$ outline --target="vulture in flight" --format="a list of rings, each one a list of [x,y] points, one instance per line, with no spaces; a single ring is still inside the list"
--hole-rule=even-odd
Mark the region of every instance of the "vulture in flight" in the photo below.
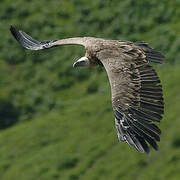
[[[84,46],[86,52],[84,57],[82,57],[73,64],[73,67],[86,66],[95,66],[100,65],[104,67],[107,73],[110,82],[112,97],[112,103],[115,119],[115,125],[117,132],[117,136],[120,142],[125,141],[131,146],[135,147],[139,152],[149,154],[149,144],[156,150],[158,150],[157,142],[159,142],[161,131],[154,123],[158,122],[162,119],[162,115],[164,112],[164,106],[162,88],[158,75],[151,65],[148,62],[163,63],[165,58],[161,53],[153,49],[145,42],[134,42],[114,40],[109,40],[100,38],[88,37],[77,37],[58,40],[40,41],[34,39],[23,31],[18,31],[13,27],[11,26],[10,30],[15,39],[25,48],[31,50],[40,50],[63,45],[79,45]]]

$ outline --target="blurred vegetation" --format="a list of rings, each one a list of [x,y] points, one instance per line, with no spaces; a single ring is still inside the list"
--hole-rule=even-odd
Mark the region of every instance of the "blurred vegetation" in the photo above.
[[[152,0],[126,0],[122,1],[112,0],[103,1],[98,0],[94,1],[56,0],[51,1],[35,0],[28,1],[18,0],[1,0],[0,9],[0,111],[0,177],[5,180],[12,179],[64,179],[72,180],[81,179],[166,179],[180,179],[180,174],[178,168],[180,164],[180,137],[178,128],[180,124],[179,102],[180,98],[179,92],[180,66],[179,62],[180,56],[180,0],[171,1],[165,0],[160,1]],[[159,153],[153,151],[150,157],[139,154],[124,143],[119,145],[116,136],[113,113],[111,109],[110,92],[107,76],[102,67],[73,69],[72,65],[75,60],[84,55],[84,48],[74,46],[62,47],[35,52],[26,50],[20,47],[10,34],[9,29],[10,25],[14,25],[28,33],[37,39],[42,40],[58,39],[77,36],[92,36],[113,39],[136,41],[146,41],[153,47],[161,51],[166,57],[167,65],[155,65],[163,84],[166,104],[166,114],[160,126],[163,132]]]

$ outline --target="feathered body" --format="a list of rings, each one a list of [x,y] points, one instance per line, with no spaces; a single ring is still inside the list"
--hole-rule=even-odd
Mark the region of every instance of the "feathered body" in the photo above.
[[[70,38],[62,40],[40,41],[35,40],[24,32],[22,31],[17,31],[11,26],[11,31],[13,35],[22,46],[31,50],[37,50],[49,48],[60,45],[74,44],[83,45],[86,51],[85,59],[76,61],[76,65],[87,66],[103,65],[106,70],[111,86],[112,100],[112,104],[115,116],[115,122],[118,138],[121,141],[125,141],[130,145],[135,147],[140,152],[144,152],[149,153],[149,149],[147,142],[156,150],[158,150],[158,146],[156,142],[161,140],[160,139],[161,130],[153,123],[161,121],[164,110],[164,105],[161,84],[160,86],[160,81],[154,69],[149,65],[149,61],[160,63],[164,62],[164,56],[159,52],[149,47],[147,43],[143,42],[138,42],[134,43],[125,41],[109,40],[99,38],[89,37]]]

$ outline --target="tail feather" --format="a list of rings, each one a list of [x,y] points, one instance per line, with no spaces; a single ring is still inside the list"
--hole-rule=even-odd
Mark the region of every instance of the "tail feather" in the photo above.
[[[150,47],[147,43],[143,42],[135,42],[134,44],[137,46],[141,47],[146,54],[147,60],[152,62],[159,63],[164,63],[165,57],[161,54],[162,53]]]

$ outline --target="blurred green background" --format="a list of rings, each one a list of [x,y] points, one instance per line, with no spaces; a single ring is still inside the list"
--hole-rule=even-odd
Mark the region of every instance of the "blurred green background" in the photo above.
[[[1,0],[0,5],[0,180],[51,180],[55,179],[68,180],[120,180],[138,179],[161,180],[168,179],[175,180],[180,178],[180,73],[180,0],[137,0],[108,0],[104,1],[100,0],[54,0],[50,1],[44,0]],[[114,124],[114,118],[111,105],[111,98],[109,84],[106,73],[102,67],[73,69],[72,65],[75,60],[84,55],[84,48],[77,46],[60,47],[37,52],[25,50],[14,40],[9,31],[9,26],[14,24],[16,28],[24,30],[35,38],[41,40],[59,39],[68,37],[83,36],[92,36],[112,39],[136,41],[146,41],[153,47],[162,52],[166,57],[166,64],[160,65],[154,65],[162,81],[165,101],[165,115],[160,125],[162,133],[159,152],[152,151],[150,156],[138,153],[135,149],[130,147],[125,143],[120,144],[117,139]]]

